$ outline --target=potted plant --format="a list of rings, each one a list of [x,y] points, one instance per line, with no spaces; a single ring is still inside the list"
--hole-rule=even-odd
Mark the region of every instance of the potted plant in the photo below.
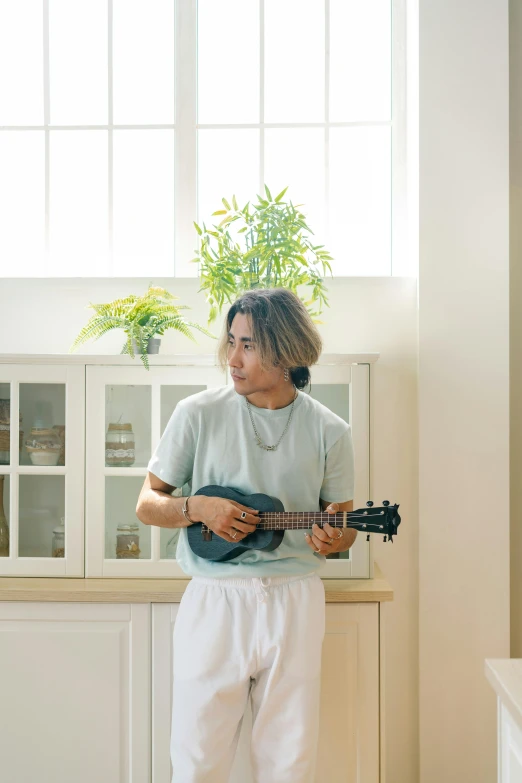
[[[180,299],[162,288],[150,285],[144,296],[138,296],[133,294],[123,299],[118,299],[106,304],[91,304],[88,306],[96,311],[77,337],[70,350],[71,353],[81,344],[90,339],[98,339],[112,329],[123,329],[127,337],[120,354],[129,354],[133,359],[138,352],[144,365],[149,370],[149,364],[147,354],[158,353],[161,340],[155,335],[163,335],[168,328],[176,329],[187,337],[195,341],[191,328],[197,329],[208,336],[215,338],[208,330],[196,323],[187,320],[178,312],[183,309],[189,309],[188,306],[174,304],[174,300]]]
[[[315,322],[323,306],[328,303],[323,279],[327,271],[333,274],[329,262],[332,258],[322,245],[313,245],[306,233],[314,234],[305,222],[305,216],[290,202],[282,201],[288,186],[274,200],[269,189],[265,184],[266,198],[259,197],[251,212],[249,201],[243,209],[239,209],[236,198],[232,196],[232,205],[223,197],[222,202],[225,208],[212,213],[224,216],[220,223],[209,228],[203,222],[203,228],[193,222],[201,241],[193,262],[200,264],[200,291],[204,290],[210,307],[209,323],[215,319],[226,302],[231,302],[244,291],[254,288],[288,287],[298,295],[297,286],[311,286],[311,297],[301,297]],[[230,234],[229,227],[238,220],[241,226],[236,233],[244,236],[245,244],[243,248]]]

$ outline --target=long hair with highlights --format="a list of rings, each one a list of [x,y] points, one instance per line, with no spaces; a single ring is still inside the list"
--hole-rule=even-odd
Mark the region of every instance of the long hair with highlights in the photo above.
[[[238,298],[229,309],[218,349],[218,360],[223,369],[227,368],[228,344],[228,335],[235,315],[239,313],[249,316],[252,332],[251,337],[255,343],[262,367],[266,369],[279,365],[289,369],[292,381],[298,389],[303,389],[310,381],[310,367],[317,362],[322,350],[322,340],[306,308],[298,296],[288,289],[282,288],[249,290]]]

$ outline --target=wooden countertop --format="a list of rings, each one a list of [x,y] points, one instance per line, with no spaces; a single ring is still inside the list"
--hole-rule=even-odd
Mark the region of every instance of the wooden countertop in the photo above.
[[[485,659],[485,672],[487,677],[497,694],[500,698],[519,725],[522,727],[522,659]]]
[[[180,601],[189,579],[154,579],[136,578],[128,579],[106,578],[72,578],[6,577],[0,579],[0,601],[88,602],[127,603],[174,603]],[[324,579],[327,603],[368,602],[380,602],[393,600],[393,591],[376,564],[374,579]]]

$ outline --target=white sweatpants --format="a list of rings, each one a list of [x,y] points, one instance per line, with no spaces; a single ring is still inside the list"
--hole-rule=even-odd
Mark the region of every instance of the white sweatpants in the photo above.
[[[321,651],[325,628],[325,596],[322,581],[316,573],[303,576],[261,578],[193,578],[183,596],[174,628],[174,677],[171,739],[172,783],[228,783],[244,712],[250,696],[252,700],[253,727],[251,747],[253,775],[256,783],[314,783],[319,717]]]

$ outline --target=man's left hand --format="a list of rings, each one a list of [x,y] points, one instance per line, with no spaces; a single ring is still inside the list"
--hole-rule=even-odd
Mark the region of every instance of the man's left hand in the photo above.
[[[306,541],[312,550],[323,555],[339,552],[347,551],[352,545],[356,537],[356,531],[352,529],[334,528],[326,522],[322,528],[314,523],[312,530],[312,535],[305,534]],[[339,505],[336,503],[331,503],[325,510],[329,513],[333,514],[339,512]]]

